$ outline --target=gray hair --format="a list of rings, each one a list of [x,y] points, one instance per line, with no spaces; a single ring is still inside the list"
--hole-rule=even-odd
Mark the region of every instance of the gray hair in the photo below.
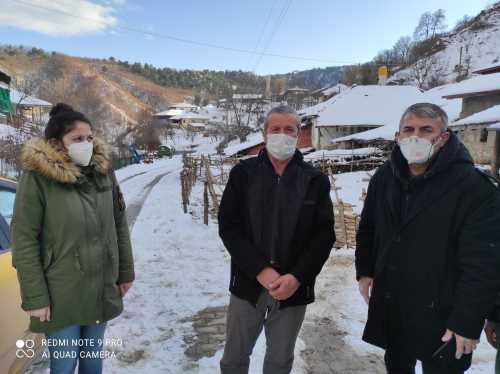
[[[412,105],[406,109],[401,118],[399,126],[399,130],[403,126],[404,122],[408,116],[412,114],[417,117],[422,118],[439,119],[442,124],[442,131],[446,130],[448,126],[448,117],[446,113],[440,106],[430,103],[418,103]]]
[[[297,121],[297,127],[300,128],[300,117],[295,109],[287,105],[281,104],[281,105],[274,107],[270,110],[267,113],[265,118],[263,127],[265,132],[267,128],[269,117],[273,114],[281,114],[288,115],[296,117]]]

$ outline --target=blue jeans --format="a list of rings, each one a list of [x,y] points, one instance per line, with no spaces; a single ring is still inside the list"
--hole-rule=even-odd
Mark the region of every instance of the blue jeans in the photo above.
[[[103,342],[106,323],[85,326],[73,325],[57,331],[46,334],[50,356],[50,374],[73,374],[78,362],[79,374],[102,374],[102,358],[99,353],[103,351],[104,346]]]

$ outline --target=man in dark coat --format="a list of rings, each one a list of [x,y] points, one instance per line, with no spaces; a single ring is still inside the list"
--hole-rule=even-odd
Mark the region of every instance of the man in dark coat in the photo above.
[[[500,200],[498,191],[488,177],[477,170],[468,151],[455,135],[447,130],[447,114],[436,105],[423,103],[412,105],[402,117],[396,139],[397,144],[388,162],[378,169],[370,182],[357,237],[356,268],[360,291],[369,305],[368,319],[363,336],[364,341],[386,349],[385,361],[388,373],[414,373],[416,360],[422,360],[424,373],[463,373],[470,365],[470,358],[480,336],[486,317],[493,307],[500,285]],[[442,353],[432,356],[445,343],[449,344]]]
[[[221,365],[222,374],[248,374],[251,351],[263,328],[266,334],[267,348],[263,370],[263,374],[288,374],[292,370],[295,343],[305,315],[306,305],[313,302],[315,279],[329,256],[335,240],[333,211],[328,177],[315,168],[304,162],[301,154],[296,148],[300,125],[299,118],[294,110],[284,105],[271,110],[266,117],[264,128],[265,149],[256,157],[242,161],[232,169],[221,201],[219,215],[219,233],[231,257],[230,305],[228,310],[226,343]]]

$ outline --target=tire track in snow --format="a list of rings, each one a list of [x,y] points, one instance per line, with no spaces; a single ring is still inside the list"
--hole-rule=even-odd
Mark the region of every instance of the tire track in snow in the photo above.
[[[127,207],[126,212],[128,224],[130,229],[132,229],[139,214],[143,207],[144,203],[150,194],[154,186],[156,186],[163,177],[170,174],[175,171],[170,171],[161,174],[157,176],[150,182],[144,187],[143,194],[139,200],[134,202]]]

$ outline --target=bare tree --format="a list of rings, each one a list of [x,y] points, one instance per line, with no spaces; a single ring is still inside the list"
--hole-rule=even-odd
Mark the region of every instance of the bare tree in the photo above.
[[[360,70],[358,66],[354,65],[350,66],[348,66],[344,67],[343,72],[343,79],[344,83],[350,86],[354,84],[357,84],[360,78],[359,77],[360,73],[359,75]]]
[[[393,50],[387,49],[379,52],[375,58],[374,61],[377,65],[387,65],[389,66],[397,63],[395,54]]]
[[[410,36],[400,37],[393,47],[393,53],[397,62],[402,65],[407,65],[410,61],[410,55],[413,44]]]
[[[429,39],[432,21],[432,13],[430,12],[426,12],[421,15],[419,22],[414,32],[414,39],[418,41]]]
[[[252,132],[252,128],[258,127],[260,123],[262,115],[264,102],[263,100],[250,100],[247,102],[244,100],[236,100],[232,97],[229,102],[229,106],[227,112],[227,125],[229,132],[237,136],[240,140],[242,142],[246,141],[246,137]]]
[[[38,91],[41,85],[41,80],[38,75],[31,73],[21,77],[14,77],[10,85],[19,93],[19,96],[15,103],[16,109],[16,114],[20,115],[21,113],[19,112],[21,105],[29,96],[35,95]]]
[[[438,9],[433,13],[433,17],[431,27],[431,38],[433,38],[439,34],[444,32],[447,28],[445,11],[442,9]]]
[[[445,70],[445,65],[441,64],[436,55],[430,55],[420,59],[413,64],[410,70],[410,75],[414,80],[419,88],[424,89],[429,89],[443,84],[442,76]]]
[[[414,39],[417,41],[422,41],[432,39],[445,30],[447,26],[445,22],[446,18],[444,9],[439,9],[434,12],[426,12],[421,15],[419,22],[414,32]]]
[[[454,28],[452,29],[455,31],[459,31],[465,28],[470,22],[472,17],[468,16],[469,15],[465,15],[459,20],[458,20]]]
[[[376,84],[378,80],[377,67],[377,62],[376,61],[357,65],[353,65],[344,69],[344,77],[343,81],[348,85],[358,84],[367,85],[372,84]]]
[[[151,112],[144,110],[140,114],[138,123],[135,129],[134,137],[134,141],[137,147],[144,149],[151,153],[157,150],[161,143],[158,130],[153,125]]]

